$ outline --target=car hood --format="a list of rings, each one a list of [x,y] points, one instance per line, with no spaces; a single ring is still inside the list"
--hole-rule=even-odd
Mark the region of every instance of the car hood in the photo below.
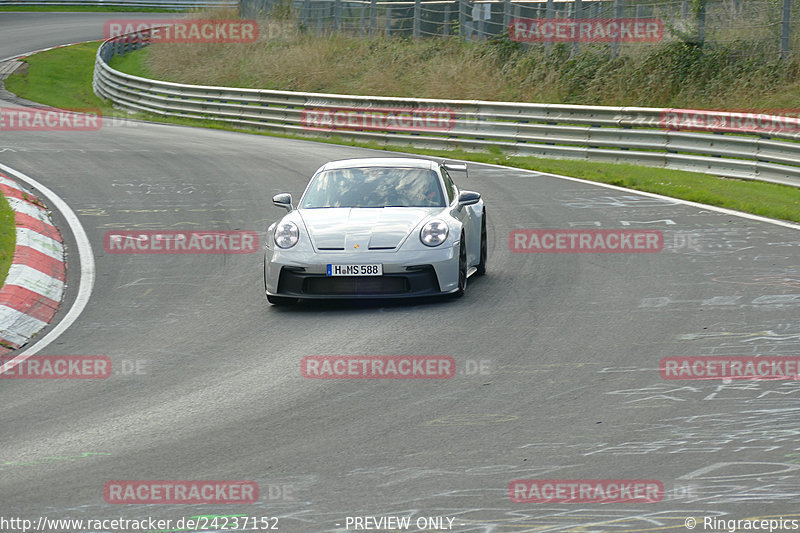
[[[384,208],[334,208],[300,209],[299,213],[308,230],[313,244],[318,250],[395,249],[415,227],[426,218],[438,212],[442,208],[386,207]]]

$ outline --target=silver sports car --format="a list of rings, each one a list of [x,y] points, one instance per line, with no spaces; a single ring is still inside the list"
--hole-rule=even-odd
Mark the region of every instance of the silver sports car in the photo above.
[[[329,162],[315,172],[297,205],[293,207],[291,194],[284,193],[273,196],[273,203],[288,210],[288,214],[268,228],[264,266],[265,292],[271,304],[290,304],[302,299],[357,298],[398,298],[445,294],[464,295],[469,275],[485,273],[487,254],[486,215],[480,193],[457,190],[449,171],[466,171],[466,165],[411,158],[367,158]]]

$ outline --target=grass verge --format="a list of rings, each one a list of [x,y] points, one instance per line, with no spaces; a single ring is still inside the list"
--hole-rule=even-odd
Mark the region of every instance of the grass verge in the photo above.
[[[14,213],[4,195],[0,194],[0,287],[4,283],[13,257],[16,242],[16,238]]]
[[[72,45],[38,53],[23,60],[27,67],[21,69],[5,80],[5,87],[18,96],[54,107],[69,109],[97,108],[104,112],[112,113],[113,109],[108,103],[95,95],[92,88],[93,66],[99,42]]]
[[[747,212],[777,219],[800,222],[800,189],[781,185],[720,178],[711,175],[632,165],[508,156],[498,152],[477,152],[417,149],[405,146],[389,146],[372,143],[355,142],[340,138],[317,138],[302,136],[280,135],[286,137],[383,150],[387,150],[489,163],[565,175]],[[60,48],[37,54],[26,59],[28,71],[13,74],[6,82],[7,88],[22,97],[53,106],[73,109],[91,107],[99,108],[105,115],[132,116],[125,112],[115,110],[92,93],[91,82],[96,49],[99,42]],[[215,121],[173,118],[139,114],[134,116],[147,120],[191,126],[198,126],[252,133],[269,134],[259,130],[229,126]],[[114,68],[135,71],[143,66],[146,56],[142,54],[131,54],[113,61]]]

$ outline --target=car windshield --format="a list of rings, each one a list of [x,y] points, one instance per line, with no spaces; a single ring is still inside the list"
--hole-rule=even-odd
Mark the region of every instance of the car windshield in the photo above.
[[[319,173],[310,185],[301,202],[300,208],[332,208],[341,207],[364,208],[399,207],[446,207],[438,176],[434,170],[419,168],[359,167],[329,170]]]

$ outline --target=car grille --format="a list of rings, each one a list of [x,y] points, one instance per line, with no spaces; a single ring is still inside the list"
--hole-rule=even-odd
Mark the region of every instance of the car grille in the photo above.
[[[303,292],[309,294],[334,294],[338,295],[355,294],[394,294],[407,292],[409,288],[407,279],[403,277],[377,277],[327,277],[307,278],[304,283]]]
[[[279,276],[278,293],[282,295],[302,297],[340,297],[353,296],[358,297],[385,296],[395,296],[399,297],[438,294],[440,290],[435,271],[431,265],[418,265],[407,268],[407,272],[386,274],[382,276],[365,276],[341,277],[307,273],[302,269],[295,267],[283,267]]]

